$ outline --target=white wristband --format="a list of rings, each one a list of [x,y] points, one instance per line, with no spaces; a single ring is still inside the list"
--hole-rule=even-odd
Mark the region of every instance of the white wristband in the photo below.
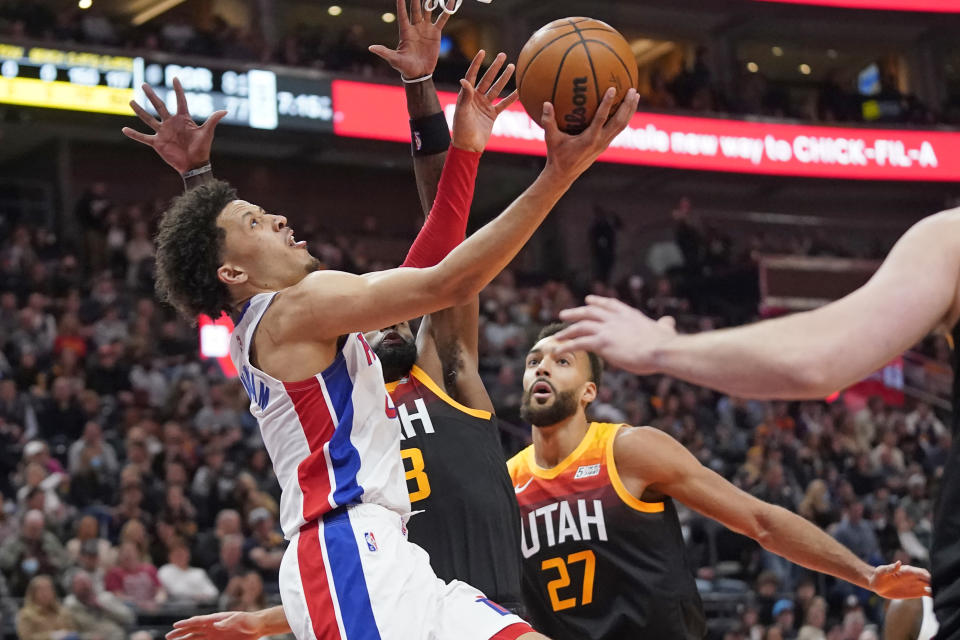
[[[432,78],[432,73],[423,76],[418,78],[412,79],[406,79],[401,73],[401,79],[404,83],[409,84],[413,84],[423,82],[428,80]]]
[[[182,177],[184,180],[198,176],[212,171],[212,167],[209,162],[202,166],[188,171],[182,174]]]

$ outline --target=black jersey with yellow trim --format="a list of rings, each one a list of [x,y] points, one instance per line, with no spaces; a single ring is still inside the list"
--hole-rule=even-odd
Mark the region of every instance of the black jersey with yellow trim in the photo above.
[[[414,516],[408,522],[409,540],[427,550],[436,574],[444,580],[459,579],[481,590],[489,598],[508,608],[518,609],[521,602],[521,569],[519,512],[507,470],[494,416],[490,412],[469,408],[454,400],[419,367],[414,366],[408,376],[387,386],[401,422],[401,449]]]
[[[625,488],[614,461],[614,439],[624,425],[592,423],[578,447],[563,462],[548,470],[537,465],[532,446],[515,455],[508,464],[521,512],[524,600],[534,628],[556,640],[597,640],[642,638],[680,640],[701,640],[707,632],[702,604],[687,557],[675,505],[670,498],[651,503],[636,498]]]

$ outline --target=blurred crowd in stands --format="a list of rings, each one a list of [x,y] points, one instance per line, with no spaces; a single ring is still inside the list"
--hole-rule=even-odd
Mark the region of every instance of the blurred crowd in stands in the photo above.
[[[371,39],[362,24],[349,24],[338,30],[317,26],[298,25],[292,32],[284,33],[271,46],[259,31],[240,28],[215,15],[204,29],[173,12],[136,28],[94,7],[87,10],[72,9],[57,13],[39,3],[22,0],[0,0],[0,37],[39,40],[58,43],[115,47],[142,53],[156,51],[258,63],[271,63],[373,77],[395,78],[391,69],[367,51]],[[922,126],[937,123],[960,123],[960,104],[948,103],[939,111],[900,91],[895,77],[883,73],[878,94],[865,99],[856,92],[853,77],[840,81],[835,72],[828,73],[821,81],[806,83],[804,91],[794,95],[787,83],[773,81],[760,72],[748,72],[745,63],[740,64],[742,73],[731,90],[722,90],[708,64],[706,47],[697,47],[682,71],[669,77],[655,67],[647,72],[649,89],[644,91],[642,108],[751,115],[832,122],[862,122],[905,123]],[[452,37],[434,75],[439,82],[456,85],[470,61]]]
[[[154,301],[152,232],[164,203],[113,203],[107,184],[90,186],[76,203],[75,215],[83,233],[68,238],[22,224],[0,238],[0,630],[16,628],[22,640],[119,639],[130,633],[158,633],[186,614],[226,608],[252,610],[277,602],[277,571],[285,544],[277,523],[279,489],[240,383],[223,375],[216,361],[197,356],[197,329]],[[886,402],[875,396],[855,407],[844,402],[754,402],[722,395],[661,376],[641,378],[610,369],[591,412],[597,420],[654,425],[678,438],[704,463],[753,494],[797,512],[826,529],[868,562],[928,563],[932,507],[951,437],[942,417],[922,402]],[[848,584],[809,574],[693,513],[682,513],[690,557],[718,640],[751,640],[785,638],[852,640],[876,638],[885,603]],[[684,330],[695,331],[745,320],[757,310],[710,308],[690,283],[728,268],[749,268],[751,249],[763,248],[763,238],[732,239],[693,221],[685,201],[674,212],[676,265],[660,275],[632,274],[613,282],[610,275],[621,224],[615,214],[599,210],[589,236],[595,253],[593,292],[615,295],[655,316],[675,314]],[[529,441],[519,419],[522,357],[540,327],[583,298],[584,287],[555,276],[507,271],[481,294],[481,372],[501,417],[505,456]],[[360,271],[390,266],[369,261],[356,243],[345,237],[331,243],[309,238],[313,252],[332,268]],[[949,349],[934,341],[928,347],[949,377]],[[777,247],[780,251],[815,252],[812,240]],[[821,251],[842,253],[842,248],[823,245]]]

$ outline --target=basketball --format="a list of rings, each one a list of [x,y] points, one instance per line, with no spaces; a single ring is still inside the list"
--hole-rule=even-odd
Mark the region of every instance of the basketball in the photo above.
[[[634,55],[627,41],[616,29],[601,21],[583,17],[572,17],[554,21],[541,28],[527,41],[519,56],[516,71],[520,100],[530,117],[539,123],[544,102],[551,102],[554,106],[558,126],[564,132],[573,134],[581,132],[589,125],[606,90],[612,86],[618,89],[612,112],[619,106],[629,89],[637,87],[638,69]]]

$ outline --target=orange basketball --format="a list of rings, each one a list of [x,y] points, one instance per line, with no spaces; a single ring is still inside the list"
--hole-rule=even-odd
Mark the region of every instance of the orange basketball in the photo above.
[[[551,22],[535,32],[522,49],[517,63],[516,74],[520,100],[530,117],[539,123],[544,102],[551,102],[554,106],[559,129],[568,133],[579,133],[589,125],[606,90],[612,86],[617,89],[614,110],[625,97],[628,90],[637,86],[638,71],[635,58],[629,44],[619,32],[604,22],[584,17],[571,17]]]

